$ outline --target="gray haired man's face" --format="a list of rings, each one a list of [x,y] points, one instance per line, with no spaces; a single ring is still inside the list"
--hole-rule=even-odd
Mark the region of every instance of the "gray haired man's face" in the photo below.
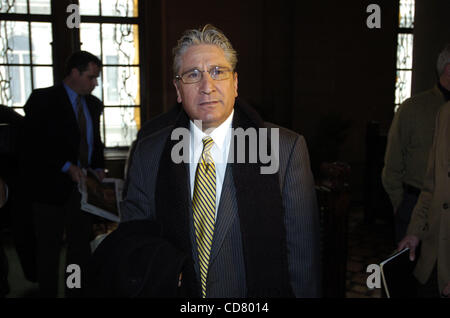
[[[227,60],[223,51],[219,46],[202,44],[192,46],[182,55],[179,75],[193,69],[197,69],[201,71],[205,71],[202,78],[199,82],[191,84],[186,84],[181,81],[174,80],[174,84],[177,92],[177,101],[182,104],[184,109],[191,120],[201,120],[203,129],[213,128],[217,127],[226,120],[233,110],[235,99],[238,95],[238,87],[237,72],[225,80],[213,80],[208,72],[212,67],[217,66],[224,67],[232,69],[231,65]]]

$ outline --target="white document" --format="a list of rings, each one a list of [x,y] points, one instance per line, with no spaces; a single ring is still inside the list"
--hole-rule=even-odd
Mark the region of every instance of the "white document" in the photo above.
[[[79,185],[79,190],[81,194],[81,209],[86,212],[99,216],[114,222],[120,222],[120,202],[122,201],[123,181],[122,179],[112,178],[106,178],[101,181],[98,179],[96,174],[91,168],[86,171],[86,176]]]

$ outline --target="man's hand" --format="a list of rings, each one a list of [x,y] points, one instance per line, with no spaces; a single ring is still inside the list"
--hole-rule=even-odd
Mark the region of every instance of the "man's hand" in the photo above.
[[[80,167],[79,167],[75,165],[71,164],[67,172],[70,176],[73,181],[77,183],[80,183],[83,178],[85,177]]]
[[[445,288],[444,288],[442,292],[442,296],[445,297],[450,298],[450,281],[449,281]]]
[[[100,181],[104,181],[103,180],[106,176],[106,172],[102,169],[98,169],[96,170],[95,170],[98,177]]]
[[[405,248],[409,248],[410,252],[410,260],[413,261],[414,261],[415,257],[415,250],[419,243],[419,239],[417,236],[413,235],[406,235],[402,240],[398,245],[398,246],[397,250],[400,251],[404,249]]]

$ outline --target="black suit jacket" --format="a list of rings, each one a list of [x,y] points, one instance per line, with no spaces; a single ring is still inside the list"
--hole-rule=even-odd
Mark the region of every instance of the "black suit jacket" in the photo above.
[[[15,177],[17,177],[18,169],[18,165],[19,151],[21,147],[22,135],[23,117],[8,106],[0,105],[0,176],[5,179],[8,184],[14,181]]]
[[[123,191],[124,198],[126,196],[128,185],[128,176],[131,165],[136,147],[139,141],[148,136],[168,126],[175,124],[178,116],[182,108],[181,104],[178,103],[168,111],[159,115],[152,119],[146,122],[138,132],[136,140],[134,140],[130,148],[125,166],[125,185]]]
[[[30,192],[34,201],[55,204],[61,204],[66,201],[75,184],[68,175],[60,170],[67,161],[77,164],[79,155],[80,135],[75,114],[64,86],[60,84],[52,87],[34,90],[30,96],[24,108],[25,112],[25,129],[27,148],[22,162],[30,187]],[[87,95],[85,99],[92,119],[94,141],[91,162],[91,168],[104,168],[103,144],[100,135],[100,116],[103,110],[103,105],[101,101],[92,95]]]
[[[286,229],[287,259],[291,285],[296,297],[320,297],[321,276],[319,222],[314,181],[310,167],[308,150],[304,138],[296,133],[269,123],[264,123],[265,128],[279,128],[278,174],[281,198],[284,209],[283,216]],[[186,226],[189,232],[190,245],[184,251],[190,251],[190,261],[194,262],[195,273],[198,282],[200,272],[194,226],[190,188],[188,164],[176,170],[166,180],[165,188],[183,196],[166,195],[158,182],[162,162],[168,162],[167,157],[162,158],[166,144],[175,126],[169,124],[163,128],[148,135],[141,134],[134,153],[129,173],[127,194],[121,205],[122,222],[137,220],[155,220],[162,223],[164,232],[163,236],[167,239],[172,239],[179,235],[178,228]],[[267,209],[260,209],[256,200],[249,197],[244,200],[242,188],[247,187],[252,195],[257,196],[253,180],[249,179],[246,183],[236,185],[232,168],[227,168],[224,178],[211,249],[210,262],[208,269],[208,284],[207,291],[208,297],[216,298],[245,297],[249,295],[247,285],[248,269],[245,264],[243,238],[251,232],[247,228],[243,231],[239,211],[238,197],[247,204],[241,211],[260,214],[260,218],[253,218],[256,229],[260,228],[263,219],[267,219]],[[156,207],[163,202],[174,202],[180,208],[179,217],[171,217],[167,210]],[[235,108],[234,122],[242,122],[245,114]],[[166,114],[164,121],[157,121],[154,126],[163,126],[174,119]],[[165,226],[172,223],[187,223],[178,227]],[[260,241],[255,234],[252,241],[255,245]],[[272,279],[276,279],[278,272],[271,272]],[[246,104],[241,101],[236,100],[240,108]],[[185,175],[179,174],[184,169]],[[183,239],[176,238],[177,243]],[[187,210],[183,204],[189,205]],[[260,268],[266,268],[264,263]],[[189,272],[183,274],[184,278]],[[165,153],[170,157],[170,152]]]

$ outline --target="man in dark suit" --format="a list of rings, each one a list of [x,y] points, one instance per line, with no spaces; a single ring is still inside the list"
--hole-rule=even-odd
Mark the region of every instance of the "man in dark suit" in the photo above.
[[[161,225],[163,238],[167,240],[181,252],[191,256],[182,273],[182,285],[188,295],[195,297],[320,297],[319,222],[313,177],[311,172],[307,148],[303,137],[289,130],[264,122],[252,108],[236,98],[238,83],[235,68],[237,62],[236,53],[223,32],[207,24],[202,30],[187,30],[174,50],[174,83],[177,93],[177,101],[183,105],[174,122],[167,120],[166,126],[146,136],[141,135],[134,152],[128,178],[128,192],[121,209],[123,222],[142,219],[154,220]],[[270,161],[263,159],[263,145],[269,145]],[[249,142],[243,144],[242,132],[248,133]]]
[[[0,105],[0,207],[6,203],[7,195],[10,189],[9,188],[17,175],[18,171],[18,167],[17,163],[18,159],[18,144],[17,140],[19,137],[19,133],[23,118],[20,114],[16,112],[10,107],[4,105]]]
[[[0,105],[0,177],[2,177],[5,184],[5,189],[11,187],[11,184],[17,182],[18,168],[18,162],[20,147],[21,134],[23,122],[23,117],[10,107],[4,105]]]
[[[25,276],[28,281],[36,282],[35,249],[35,240],[34,229],[30,211],[30,203],[22,185],[27,183],[20,180],[20,166],[19,164],[20,154],[23,148],[22,142],[23,126],[24,118],[12,108],[4,105],[0,105],[0,217],[3,223],[10,227],[16,251],[18,255]],[[2,197],[7,199],[6,206],[2,207]]]
[[[102,65],[100,59],[88,52],[80,51],[71,55],[67,62],[63,83],[47,88],[34,90],[25,105],[25,119],[27,151],[24,167],[27,172],[33,203],[37,241],[38,282],[42,296],[53,297],[57,296],[59,256],[65,230],[67,244],[67,264],[77,264],[83,273],[83,268],[91,255],[89,243],[92,238],[92,224],[88,214],[80,210],[80,196],[78,185],[84,176],[81,168],[94,168],[101,179],[105,176],[103,151],[104,147],[101,140],[99,126],[100,116],[103,110],[103,103],[90,94],[97,85],[97,81]],[[66,295],[77,295],[82,291],[75,289],[66,290]]]
[[[7,258],[4,252],[2,244],[0,244],[0,298],[3,298],[9,291],[9,284],[7,279],[8,273],[8,263]],[[4,180],[0,177],[0,218],[2,215],[2,208],[5,204],[8,198],[8,188]]]

